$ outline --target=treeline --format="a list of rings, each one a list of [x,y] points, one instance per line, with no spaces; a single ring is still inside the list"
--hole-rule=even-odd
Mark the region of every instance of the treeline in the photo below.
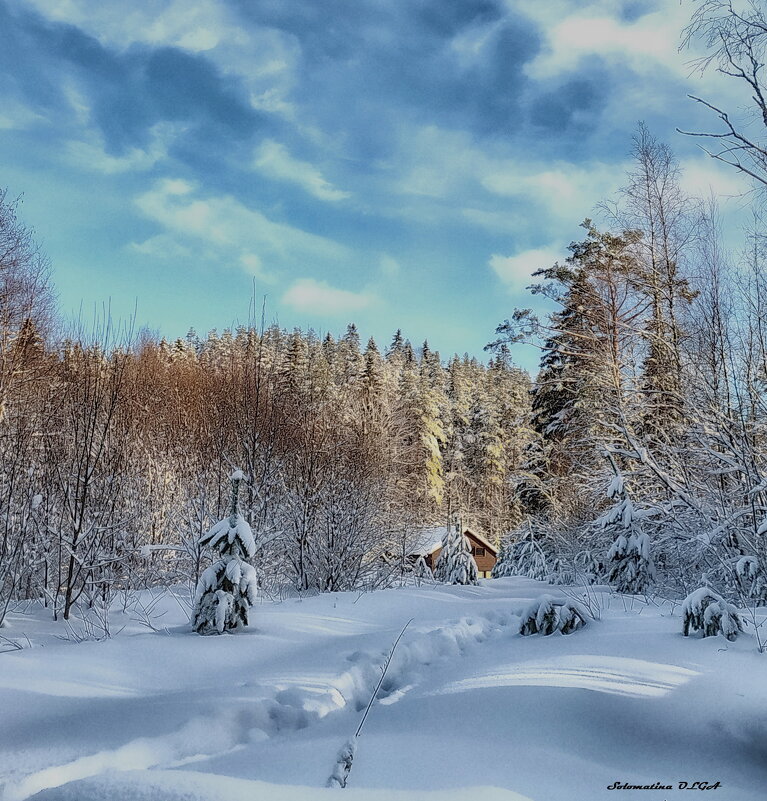
[[[670,149],[640,126],[634,140],[634,165],[616,203],[602,205],[601,214],[613,227],[605,232],[586,220],[584,239],[570,245],[567,259],[538,271],[533,292],[550,297],[558,309],[544,320],[523,309],[499,326],[496,347],[520,340],[541,343],[541,368],[533,387],[530,423],[534,433],[514,482],[526,520],[506,544],[503,573],[521,573],[562,583],[608,580],[621,591],[684,594],[703,583],[750,600],[767,600],[767,404],[764,399],[767,379],[767,278],[763,235],[758,228],[751,232],[741,257],[731,258],[722,247],[716,203],[687,197],[680,186],[680,168]]]
[[[46,282],[37,280],[22,308],[5,321],[2,349],[2,468],[0,578],[5,611],[10,598],[42,598],[67,620],[76,603],[105,604],[120,589],[188,579],[198,573],[204,559],[197,542],[211,524],[226,514],[229,500],[227,478],[235,466],[246,475],[242,509],[257,539],[256,563],[262,588],[329,591],[384,584],[410,567],[407,559],[418,525],[460,514],[471,518],[495,539],[521,519],[510,479],[528,442],[529,380],[502,349],[484,365],[474,358],[455,356],[446,363],[425,343],[417,350],[398,332],[383,353],[371,338],[363,347],[354,324],[337,340],[307,332],[247,327],[169,342],[143,334],[131,341],[106,320],[89,332],[57,337],[50,324],[51,292]],[[32,279],[38,255],[29,232],[16,220],[13,204],[3,203],[2,232],[14,241],[1,262],[5,299]]]
[[[241,508],[256,537],[259,584],[270,592],[382,586],[408,569],[408,555],[420,525],[462,518],[503,546],[500,573],[521,573],[558,582],[609,581],[622,591],[683,595],[703,583],[744,600],[767,602],[767,277],[760,195],[754,195],[754,224],[739,255],[724,251],[716,203],[686,196],[679,166],[671,150],[640,125],[634,140],[632,169],[619,196],[599,208],[600,225],[585,221],[583,237],[557,265],[541,265],[532,293],[555,310],[542,316],[521,308],[498,327],[489,364],[467,357],[443,360],[425,344],[415,350],[398,331],[387,348],[362,343],[353,324],[340,338],[252,326],[168,342],[145,335],[130,343],[106,322],[88,334],[57,335],[46,261],[3,193],[0,204],[0,622],[12,598],[42,598],[66,618],[78,602],[107,607],[114,591],[193,577],[206,557],[197,545],[202,534],[227,512],[227,477],[235,467],[244,470],[246,491]],[[716,64],[733,80],[748,84],[756,114],[739,119],[708,103],[722,129],[709,135],[722,147],[710,155],[767,187],[767,159],[762,144],[767,110],[760,72],[767,47],[767,19],[758,3],[739,13],[727,2],[700,0],[685,36],[709,49],[700,65]],[[510,349],[519,341],[541,347],[540,370],[534,382],[510,362]]]
[[[5,198],[0,203],[2,334],[0,342],[0,495],[2,616],[11,599],[42,599],[67,620],[77,604],[107,609],[116,592],[194,578],[210,557],[197,544],[212,523],[226,515],[229,501],[227,478],[235,467],[245,472],[242,511],[255,534],[259,585],[268,593],[384,586],[407,573],[420,526],[461,519],[504,547],[501,573],[520,573],[556,582],[609,581],[623,590],[682,594],[704,581],[730,593],[765,594],[767,490],[765,385],[767,381],[767,290],[761,233],[753,231],[742,259],[732,262],[722,249],[716,207],[684,195],[674,154],[640,126],[634,141],[634,167],[616,203],[603,206],[604,231],[589,221],[564,261],[539,269],[532,291],[556,308],[544,317],[522,308],[500,326],[487,363],[465,356],[444,360],[425,343],[416,349],[397,331],[386,348],[361,340],[353,324],[340,337],[252,325],[169,342],[144,333],[131,339],[106,320],[89,330],[59,334],[45,259]],[[541,366],[535,382],[511,362],[510,349],[521,340],[541,347]]]

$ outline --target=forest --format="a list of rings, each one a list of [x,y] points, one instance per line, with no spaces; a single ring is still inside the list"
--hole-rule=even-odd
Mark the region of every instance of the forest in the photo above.
[[[56,619],[79,614],[91,629],[109,636],[109,610],[119,593],[197,579],[210,560],[202,535],[230,509],[229,474],[244,471],[240,511],[255,536],[252,561],[261,591],[274,599],[297,593],[373,589],[413,579],[412,545],[422,526],[468,522],[501,549],[497,575],[524,575],[556,584],[607,583],[622,591],[682,598],[702,584],[745,606],[763,603],[767,595],[767,279],[759,186],[767,183],[764,149],[724,111],[708,106],[724,129],[712,136],[721,149],[709,153],[752,179],[753,223],[737,253],[725,250],[716,197],[688,197],[674,152],[640,122],[631,143],[632,166],[619,193],[584,213],[583,234],[555,264],[541,264],[529,292],[548,303],[548,315],[517,307],[503,322],[487,320],[488,358],[442,354],[396,330],[389,343],[363,342],[354,322],[334,336],[264,324],[268,309],[245,326],[170,340],[114,322],[107,312],[91,322],[67,322],[58,314],[49,261],[7,191],[0,195],[0,623],[14,602],[41,599]],[[766,113],[758,73],[764,34],[760,16],[737,18],[718,3],[702,3],[686,35],[709,44],[708,66],[754,89],[754,112]],[[517,343],[534,344],[541,352],[539,373],[532,377],[513,363]]]

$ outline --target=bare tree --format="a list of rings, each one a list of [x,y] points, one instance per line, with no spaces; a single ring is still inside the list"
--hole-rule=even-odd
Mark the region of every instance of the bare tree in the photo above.
[[[28,585],[33,581],[32,572],[23,568],[33,552],[40,557],[39,540],[31,525],[36,516],[31,512],[40,505],[39,487],[41,459],[39,434],[45,424],[51,362],[47,354],[45,337],[52,323],[53,297],[49,284],[48,263],[31,231],[17,217],[18,201],[10,201],[5,190],[0,189],[0,458],[0,621],[1,625],[13,593],[22,590],[22,578]]]
[[[601,205],[612,220],[623,227],[642,231],[632,244],[637,267],[631,279],[635,288],[646,300],[646,318],[642,335],[645,342],[642,377],[645,410],[644,425],[663,439],[679,423],[683,413],[682,374],[682,317],[694,294],[685,275],[686,262],[697,236],[699,220],[692,201],[680,188],[680,167],[671,149],[653,137],[645,125],[639,123],[633,142],[632,154],[634,162],[618,203]]]
[[[115,559],[114,538],[121,521],[121,484],[128,466],[126,461],[130,419],[125,413],[125,379],[128,351],[115,347],[109,353],[98,341],[92,345],[73,344],[68,347],[61,362],[60,383],[60,402],[52,425],[45,435],[47,458],[53,472],[57,499],[56,517],[49,522],[57,536],[59,552],[56,597],[63,596],[63,618],[68,621],[73,606],[84,592],[90,592],[99,582],[101,572]],[[101,341],[109,343],[110,325],[108,321]]]
[[[691,99],[712,111],[722,124],[719,132],[694,132],[677,129],[680,133],[710,140],[715,144],[711,147],[702,147],[709,156],[733,167],[752,178],[763,187],[767,186],[767,148],[764,137],[767,132],[767,100],[763,78],[765,51],[767,44],[767,17],[761,0],[697,0],[696,7],[689,24],[683,34],[683,47],[689,47],[696,43],[702,43],[709,52],[692,62],[702,71],[712,66],[720,74],[738,81],[750,97],[751,105],[750,113],[734,116],[730,111],[723,109],[700,97],[690,95]]]

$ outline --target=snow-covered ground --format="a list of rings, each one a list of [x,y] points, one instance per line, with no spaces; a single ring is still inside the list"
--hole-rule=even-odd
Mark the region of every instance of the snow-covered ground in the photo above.
[[[721,638],[683,638],[678,607],[592,591],[589,601],[602,617],[570,635],[520,637],[518,615],[533,597],[562,591],[525,578],[482,581],[478,587],[426,586],[363,594],[341,593],[256,605],[250,628],[233,635],[201,637],[190,632],[182,607],[167,593],[154,611],[166,610],[156,633],[125,616],[114,623],[125,628],[109,641],[73,643],[55,637],[63,631],[42,609],[13,614],[3,636],[29,639],[33,647],[0,655],[0,797],[5,801],[34,799],[78,801],[255,801],[310,801],[344,793],[350,801],[521,801],[590,801],[616,798],[612,784],[671,785],[674,790],[618,791],[617,798],[668,801],[690,797],[678,782],[721,782],[704,797],[728,801],[754,801],[767,797],[767,660],[748,633],[732,644]],[[411,617],[375,704],[364,727],[346,790],[324,788],[339,750],[356,729],[388,649]]]

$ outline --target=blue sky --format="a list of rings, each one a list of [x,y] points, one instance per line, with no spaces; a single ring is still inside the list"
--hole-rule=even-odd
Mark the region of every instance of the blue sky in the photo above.
[[[35,229],[53,263],[54,279],[64,312],[87,314],[108,301],[115,316],[135,318],[169,338],[247,321],[252,287],[265,300],[268,321],[341,333],[350,320],[385,346],[397,327],[418,345],[426,336],[439,351],[480,354],[496,325],[516,307],[531,305],[525,291],[531,271],[563,257],[583,218],[622,183],[637,120],[676,149],[690,191],[736,195],[746,187],[737,177],[702,154],[695,141],[674,133],[674,127],[711,128],[711,121],[685,94],[732,98],[732,89],[715,76],[693,73],[676,46],[692,5],[684,1],[364,0],[0,0],[0,185],[23,197],[22,216]],[[519,352],[520,363],[532,367],[536,355]]]

